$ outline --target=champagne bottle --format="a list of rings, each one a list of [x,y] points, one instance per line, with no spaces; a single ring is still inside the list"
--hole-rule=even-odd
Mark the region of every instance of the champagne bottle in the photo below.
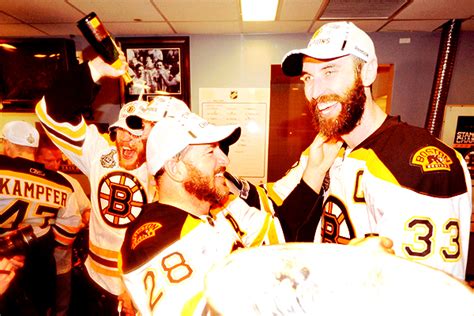
[[[104,60],[106,62],[115,68],[119,69],[122,65],[122,62],[119,58],[119,53],[117,49],[118,46],[99,18],[94,11],[92,12],[77,22],[77,26],[88,42]],[[132,79],[128,73],[124,73],[123,77],[125,84],[131,83]]]

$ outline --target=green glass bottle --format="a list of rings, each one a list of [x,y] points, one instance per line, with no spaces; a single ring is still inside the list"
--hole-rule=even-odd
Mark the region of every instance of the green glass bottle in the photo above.
[[[95,12],[92,12],[77,22],[77,26],[88,42],[104,60],[104,61],[118,69],[122,66],[122,62],[119,58],[119,53],[117,49],[117,45],[113,38],[107,30]],[[129,74],[125,73],[123,77],[125,84],[129,84],[132,80]]]

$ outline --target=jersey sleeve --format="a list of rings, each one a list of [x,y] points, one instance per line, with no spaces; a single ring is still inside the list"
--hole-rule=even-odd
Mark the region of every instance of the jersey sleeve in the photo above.
[[[62,74],[56,79],[48,90],[46,94],[38,103],[35,108],[35,112],[48,136],[53,142],[82,172],[88,176],[93,155],[99,150],[110,143],[109,135],[101,135],[94,125],[88,126],[82,114],[84,110],[90,107],[100,87],[93,82],[87,62],[67,72]]]
[[[323,195],[315,192],[302,180],[302,176],[307,164],[308,156],[308,149],[302,153],[299,161],[288,171],[284,177],[273,183],[268,183],[261,186],[256,186],[242,179],[237,178],[227,173],[226,176],[240,191],[240,198],[245,201],[248,205],[277,216],[287,242],[302,241],[312,241],[322,213],[322,201]]]
[[[77,234],[81,228],[82,219],[81,214],[85,211],[91,209],[91,203],[78,181],[72,177],[66,174],[60,172],[70,183],[74,190],[70,199],[68,199],[66,208],[60,211],[53,227],[53,231],[57,242],[65,246],[72,244]]]
[[[265,187],[268,193],[268,195],[277,205],[281,205],[285,199],[292,191],[298,184],[301,181],[303,173],[306,167],[308,159],[308,149],[301,154],[299,161],[294,164],[287,172],[284,176],[275,182],[266,183]]]
[[[44,98],[36,105],[36,113],[48,136],[59,149],[88,177],[91,168],[91,164],[94,163],[94,158],[97,152],[109,146],[111,143],[109,136],[100,134],[95,125],[87,125],[83,117],[77,125],[66,122],[57,122],[48,113],[48,106]]]
[[[76,236],[80,229],[81,220],[81,216],[79,212],[79,204],[77,191],[73,191],[69,196],[66,202],[66,205],[60,209],[54,223],[52,227],[55,239],[58,243],[65,246],[69,246],[73,243]]]
[[[48,106],[48,113],[56,122],[68,122],[75,125],[79,124],[82,119],[82,114],[91,110],[91,106],[100,87],[92,79],[90,69],[87,63],[83,63],[77,66],[72,67],[67,71],[59,73],[57,77],[52,82],[51,86],[47,91],[44,98]]]
[[[285,235],[286,242],[305,241],[313,241],[316,229],[322,214],[322,210],[323,194],[319,194],[315,192],[302,180],[300,182],[285,199],[280,206],[276,207],[276,214],[280,221]]]

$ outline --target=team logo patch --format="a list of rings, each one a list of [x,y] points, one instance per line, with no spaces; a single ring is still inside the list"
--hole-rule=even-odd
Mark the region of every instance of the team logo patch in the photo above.
[[[413,156],[411,163],[415,165],[421,166],[424,172],[436,171],[440,171],[442,170],[447,171],[451,170],[450,166],[453,162],[451,158],[446,154],[438,148],[433,146],[427,146],[417,151]]]
[[[105,222],[112,227],[120,228],[124,228],[131,222],[135,220],[142,210],[143,205],[147,203],[147,197],[145,191],[137,178],[130,174],[122,171],[116,171],[105,175],[99,183],[98,190],[98,203],[101,215]]]
[[[121,118],[125,118],[130,115],[134,113],[137,109],[133,102],[132,104],[128,104],[126,108],[122,111],[121,111],[122,113]]]
[[[323,207],[323,212],[321,218],[321,241],[325,243],[329,243],[348,244],[351,239],[355,238],[355,229],[350,219],[346,205],[339,199],[331,195],[325,200]]]
[[[135,249],[139,244],[145,240],[155,236],[155,232],[163,226],[159,223],[155,222],[151,222],[145,224],[141,226],[136,230],[132,236],[131,245],[131,249]]]
[[[115,167],[116,163],[113,157],[118,152],[114,149],[112,149],[111,152],[102,156],[101,156],[100,160],[102,167],[107,168],[111,168]]]

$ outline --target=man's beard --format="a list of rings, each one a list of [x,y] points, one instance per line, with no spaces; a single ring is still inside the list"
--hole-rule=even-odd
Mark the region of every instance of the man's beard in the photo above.
[[[359,74],[358,74],[353,86],[342,96],[335,94],[324,95],[312,100],[310,104],[310,109],[312,116],[315,129],[329,138],[339,138],[343,135],[350,133],[360,122],[365,106],[366,97],[363,85]],[[341,111],[336,118],[331,118],[325,119],[319,112],[317,105],[323,102],[339,102],[341,105]]]
[[[209,202],[212,206],[219,205],[223,202],[228,195],[229,191],[226,186],[224,181],[223,189],[219,190],[219,188],[213,185],[214,181],[214,175],[218,173],[224,173],[226,167],[222,167],[214,171],[213,176],[208,176],[203,173],[191,164],[185,163],[188,169],[189,175],[183,184],[186,191],[197,198],[197,199],[202,201]]]

